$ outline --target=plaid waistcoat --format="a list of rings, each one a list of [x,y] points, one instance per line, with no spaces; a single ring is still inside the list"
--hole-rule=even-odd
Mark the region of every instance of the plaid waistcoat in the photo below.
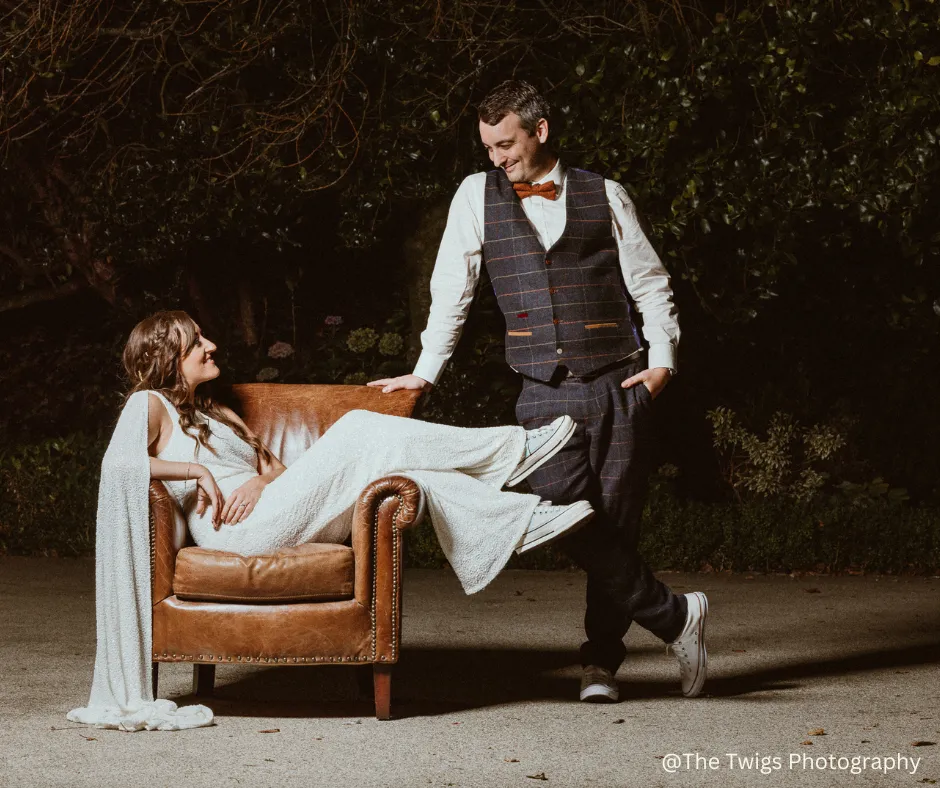
[[[539,241],[505,173],[500,168],[487,173],[485,192],[483,257],[507,325],[506,358],[511,367],[530,378],[547,382],[559,364],[564,364],[574,375],[585,375],[635,353],[641,345],[621,276],[617,247],[612,232],[610,211],[603,176],[569,167],[564,191],[567,222],[561,237],[547,252]]]

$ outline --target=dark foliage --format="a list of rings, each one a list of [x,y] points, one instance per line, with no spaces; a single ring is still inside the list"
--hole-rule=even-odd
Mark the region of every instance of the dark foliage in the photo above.
[[[807,423],[836,423],[847,441],[830,483],[869,484],[876,476],[908,489],[913,503],[938,504],[940,297],[938,210],[940,111],[940,6],[935,3],[827,2],[747,3],[733,12],[702,3],[677,18],[672,4],[605,2],[326,2],[314,7],[295,2],[13,2],[0,1],[0,328],[9,339],[0,348],[0,437],[14,454],[42,438],[106,430],[115,415],[119,344],[137,317],[160,306],[184,305],[226,351],[230,378],[329,382],[407,370],[406,357],[377,350],[381,334],[408,335],[409,268],[401,250],[429,209],[449,196],[462,176],[484,166],[472,103],[497,81],[513,74],[541,84],[556,110],[551,132],[569,161],[622,181],[645,217],[652,242],[673,274],[683,327],[680,373],[657,404],[662,439],[658,457],[681,468],[675,501],[725,502],[726,491],[704,414],[718,405],[730,406],[756,431],[779,410]],[[425,417],[470,425],[510,421],[517,382],[501,360],[502,321],[484,284],[454,363],[425,406]],[[376,330],[376,346],[357,353],[346,342],[357,327]],[[291,356],[272,360],[267,351],[277,340],[291,345]],[[841,529],[867,528],[843,517]]]

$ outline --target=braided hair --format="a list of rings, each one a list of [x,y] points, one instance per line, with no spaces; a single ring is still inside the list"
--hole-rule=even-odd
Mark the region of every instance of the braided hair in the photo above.
[[[254,449],[258,457],[259,465],[272,461],[272,454],[257,437],[248,435],[240,424],[232,421],[210,395],[195,393],[191,399],[189,386],[181,371],[182,361],[192,352],[198,340],[196,324],[186,311],[160,311],[137,324],[131,332],[123,352],[123,362],[132,386],[127,396],[139,391],[151,390],[164,395],[178,410],[182,429],[208,450],[214,452],[208,442],[211,432],[208,421],[197,414],[203,414],[225,424]]]

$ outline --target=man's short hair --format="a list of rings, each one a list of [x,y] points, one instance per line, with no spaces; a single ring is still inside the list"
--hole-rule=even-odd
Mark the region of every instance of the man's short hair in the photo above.
[[[510,113],[516,113],[520,118],[522,126],[530,136],[535,133],[538,121],[542,118],[548,119],[550,110],[549,104],[533,85],[521,80],[506,80],[490,91],[478,106],[479,120],[489,125],[496,125]]]

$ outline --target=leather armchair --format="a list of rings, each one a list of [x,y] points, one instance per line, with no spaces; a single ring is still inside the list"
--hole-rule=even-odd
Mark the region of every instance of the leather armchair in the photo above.
[[[194,662],[194,693],[211,695],[216,664],[372,666],[376,716],[381,720],[390,718],[391,666],[398,661],[401,628],[402,532],[420,523],[424,510],[423,494],[416,483],[401,475],[374,480],[360,494],[354,509],[351,545],[307,544],[263,556],[247,557],[193,546],[179,507],[161,481],[150,482],[153,661],[153,689],[156,697],[159,662]],[[235,385],[230,405],[287,466],[343,414],[354,408],[410,417],[420,394],[408,390],[389,394],[360,386],[263,384]]]

